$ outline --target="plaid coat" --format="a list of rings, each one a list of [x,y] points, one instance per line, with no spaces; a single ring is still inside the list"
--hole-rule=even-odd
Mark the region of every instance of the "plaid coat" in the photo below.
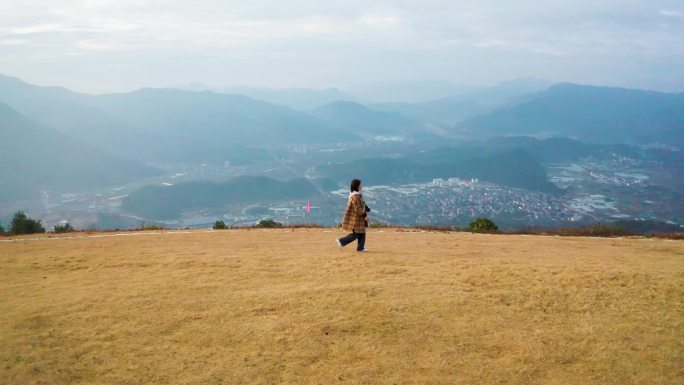
[[[342,223],[342,228],[358,233],[365,233],[366,223],[366,217],[367,215],[365,209],[366,205],[361,195],[362,194],[351,194],[348,200],[348,203]]]

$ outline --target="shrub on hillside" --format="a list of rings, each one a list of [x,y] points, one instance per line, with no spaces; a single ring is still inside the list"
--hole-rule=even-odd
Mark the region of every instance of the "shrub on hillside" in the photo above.
[[[306,229],[321,228],[325,228],[325,226],[315,223],[308,223],[310,224],[305,223],[301,223],[299,224],[290,224],[286,226],[282,226],[292,229]]]
[[[607,225],[602,224],[593,224],[585,227],[577,228],[570,228],[560,229],[557,231],[559,235],[590,236],[591,237],[612,237],[629,235],[629,233],[623,226]]]
[[[603,237],[615,237],[631,235],[637,235],[637,232],[630,231],[623,226],[614,224],[605,224],[598,223],[594,224],[590,224],[582,227],[572,227],[547,229],[536,227],[525,227],[513,232],[509,232],[512,234],[524,234],[547,235],[572,236]],[[660,233],[658,234],[650,234],[665,238],[669,237],[667,233]]]
[[[416,229],[424,230],[425,231],[446,232],[461,231],[461,229],[457,226],[447,226],[429,225],[425,225],[423,226],[415,226]]]
[[[138,229],[139,230],[143,231],[148,230],[163,230],[166,228],[162,225],[164,224],[154,223],[150,223],[142,222]]]
[[[213,229],[227,229],[227,227],[223,220],[218,220],[214,222]]]
[[[375,228],[389,227],[388,226],[388,225],[382,223],[376,220],[371,220],[368,227]]]
[[[10,235],[28,234],[41,233],[45,233],[45,229],[42,225],[40,220],[37,220],[27,217],[23,211],[17,211],[12,220],[10,231]]]
[[[256,227],[265,228],[275,228],[282,227],[282,223],[276,221],[271,219],[267,219],[265,220],[261,220]]]
[[[468,227],[468,230],[472,232],[480,232],[484,233],[489,232],[494,232],[498,231],[498,227],[491,219],[484,217],[480,217],[471,222]]]
[[[62,225],[55,225],[53,230],[55,234],[56,233],[61,233],[74,232],[75,230],[68,222]]]

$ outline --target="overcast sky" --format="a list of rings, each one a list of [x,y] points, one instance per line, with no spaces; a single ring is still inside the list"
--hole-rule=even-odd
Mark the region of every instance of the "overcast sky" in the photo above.
[[[85,92],[125,91],[145,86],[166,86],[200,82],[218,86],[251,85],[278,87],[347,87],[388,80],[445,80],[459,84],[488,85],[505,80],[531,76],[560,81],[684,92],[684,0],[554,0],[540,1],[478,0],[364,1],[278,0],[155,0],[146,2],[126,0],[0,0],[0,72],[39,84],[63,86]]]

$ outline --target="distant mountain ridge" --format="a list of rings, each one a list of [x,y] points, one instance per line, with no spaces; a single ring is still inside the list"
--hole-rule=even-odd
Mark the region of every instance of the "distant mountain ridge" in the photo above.
[[[423,131],[423,124],[395,112],[385,112],[373,110],[364,105],[349,101],[337,101],[321,106],[309,111],[310,114],[324,121],[330,126],[368,138],[378,135],[401,135],[405,136],[418,135]]]
[[[364,134],[367,138],[376,132],[413,131],[415,125],[442,126],[432,132],[445,135],[444,124],[451,128],[450,135],[457,138],[530,135],[568,137],[595,143],[672,144],[680,149],[684,143],[684,94],[670,94],[658,92],[560,83],[545,89],[549,82],[541,79],[521,79],[482,89],[462,89],[460,94],[420,103],[385,103],[365,105],[352,101],[327,103],[312,110],[308,113],[239,95],[167,89],[143,89],[123,94],[90,95],[73,92],[61,87],[44,87],[31,85],[16,78],[0,75],[0,100],[31,119],[121,156],[144,160],[171,159],[185,162],[194,154],[201,154],[204,149],[220,158],[229,157],[235,146],[260,146],[265,144],[358,142]],[[275,91],[266,89],[265,93],[274,92],[285,99],[302,91],[312,103],[319,91],[330,97],[350,95],[338,90],[303,90]],[[457,87],[449,84],[419,84],[415,85],[435,90]]]
[[[539,139],[531,137],[521,136],[515,137],[495,137],[482,142],[475,142],[469,145],[476,148],[484,147],[491,151],[496,151],[516,149],[521,149],[527,152],[538,161],[544,163],[567,162],[576,161],[582,158],[591,157],[599,159],[608,159],[618,155],[638,159],[644,156],[643,151],[637,147],[624,144],[609,144],[605,145],[595,144],[589,144],[572,139],[566,138],[555,138]]]
[[[230,161],[231,153],[236,146],[247,146],[289,143],[328,143],[358,141],[359,137],[353,134],[330,128],[315,118],[304,113],[287,107],[275,105],[240,95],[232,95],[210,92],[197,92],[168,89],[152,89],[146,88],[127,93],[99,95],[80,94],[58,87],[44,87],[31,85],[18,79],[2,75],[0,79],[0,100],[30,118],[113,153],[133,159],[189,161],[194,160],[179,158],[179,154],[200,154],[205,151],[225,156]]]
[[[436,125],[452,125],[456,123],[475,116],[491,112],[504,105],[514,102],[519,98],[548,88],[552,83],[544,79],[530,78],[525,78],[502,82],[490,87],[482,88],[445,96],[438,99],[410,103],[406,102],[382,103],[375,103],[368,106],[380,111],[396,112],[421,122]]]
[[[356,97],[337,88],[324,88],[326,89],[299,87],[278,88],[251,86],[234,86],[224,87],[212,86],[202,83],[194,82],[188,84],[171,87],[177,89],[189,91],[209,91],[220,93],[235,95],[243,95],[255,99],[300,110],[307,110],[339,100],[344,100],[357,101]]]
[[[245,95],[252,98],[269,102],[274,104],[286,106],[303,111],[307,110],[340,100],[358,101],[356,97],[337,88],[320,89],[304,88],[289,88],[279,89],[260,87],[242,87],[237,86],[220,89],[224,93]]]
[[[105,152],[79,140],[57,132],[25,117],[15,110],[0,102],[0,182],[0,201],[40,197],[40,190],[49,190],[60,192],[73,192],[79,189],[108,186],[145,177],[159,175],[160,171],[133,161],[123,159]]]
[[[568,83],[562,83],[531,96],[528,100],[490,113],[469,119],[457,125],[455,129],[466,131],[479,136],[524,135],[542,135],[574,138],[593,143],[619,143],[648,144],[657,142],[675,145],[681,149],[684,144],[684,93],[672,94],[650,91],[579,85]]]
[[[442,98],[442,99],[413,103],[400,102],[390,103],[382,103],[370,104],[369,107],[378,111],[399,113],[409,118],[426,124],[445,125],[451,125],[477,115],[489,112],[491,109],[481,105],[469,99],[459,100],[454,100],[450,98]]]
[[[347,88],[348,92],[356,96],[361,100],[368,103],[394,103],[398,102],[415,103],[471,93],[482,88],[480,87],[456,84],[449,81],[441,80],[388,80],[386,81],[373,82],[361,84]]]
[[[500,82],[493,86],[475,90],[473,92],[462,95],[453,95],[449,97],[456,101],[470,101],[485,107],[498,107],[514,101],[521,96],[533,94],[545,90],[554,85],[554,83],[548,80],[534,77],[528,77]]]
[[[170,89],[154,89],[145,88],[130,93],[101,95],[92,101],[93,105],[116,116],[125,116],[126,121],[150,131],[180,134],[206,135],[211,137],[214,143],[218,142],[246,144],[291,143],[325,143],[350,140],[350,136],[327,128],[308,115],[284,106],[279,106],[240,95],[232,95],[209,92],[193,92]]]

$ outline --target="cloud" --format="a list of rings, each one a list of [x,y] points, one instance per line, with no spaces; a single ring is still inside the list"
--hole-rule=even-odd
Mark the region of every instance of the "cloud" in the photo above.
[[[132,48],[130,44],[123,46],[115,41],[111,41],[91,39],[86,39],[75,42],[74,46],[79,49],[89,51],[96,51],[115,50],[124,48],[128,49]]]
[[[360,17],[360,21],[365,24],[374,27],[382,28],[393,27],[397,26],[403,23],[403,20],[399,17],[391,15],[373,14],[365,14]]]
[[[30,43],[26,40],[16,39],[0,39],[0,45],[8,46],[27,45]]]
[[[611,75],[628,82],[635,77],[629,71],[652,72],[652,77],[671,80],[675,75],[662,73],[662,69],[684,62],[684,14],[677,0],[634,0],[626,4],[621,0],[557,0],[552,2],[489,0],[426,0],[422,2],[345,0],[341,1],[295,0],[285,2],[273,0],[230,1],[216,0],[155,0],[143,2],[131,0],[24,0],[0,2],[0,45],[7,47],[0,52],[0,72],[39,72],[46,61],[71,67],[80,65],[72,56],[107,68],[114,60],[122,68],[133,68],[151,78],[162,76],[153,70],[168,60],[183,61],[186,65],[172,74],[186,79],[206,81],[229,82],[236,78],[242,83],[270,82],[277,86],[284,82],[307,83],[329,86],[339,81],[369,81],[381,76],[404,78],[443,77],[456,82],[482,79],[503,80],[510,77],[534,75],[537,70],[549,77],[575,81],[602,76],[608,63],[635,63]],[[167,83],[178,84],[177,79],[169,78]]]
[[[684,17],[684,12],[675,11],[667,10],[662,10],[658,13],[660,14],[667,17],[676,18],[680,18]]]
[[[20,27],[6,28],[0,29],[0,32],[6,33],[12,35],[24,35],[45,33],[62,32],[70,32],[83,31],[82,29],[74,28],[59,24],[40,24],[36,25],[26,26]]]

